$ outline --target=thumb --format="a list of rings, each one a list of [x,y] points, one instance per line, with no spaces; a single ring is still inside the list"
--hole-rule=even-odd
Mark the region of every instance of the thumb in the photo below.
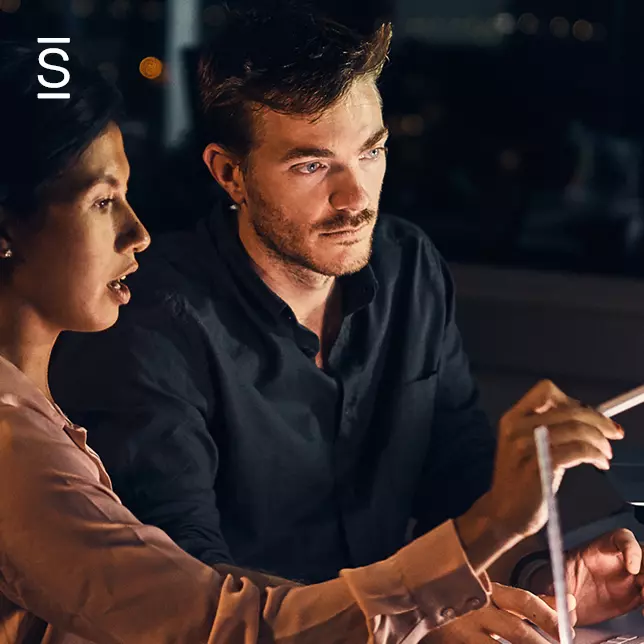
[[[642,551],[642,547],[630,530],[625,529],[621,529],[612,534],[612,541],[615,547],[623,556],[627,572],[633,575],[638,575],[641,569],[643,556]]]

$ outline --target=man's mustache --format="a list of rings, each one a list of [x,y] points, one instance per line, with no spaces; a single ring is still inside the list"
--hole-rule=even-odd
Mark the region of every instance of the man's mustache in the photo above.
[[[340,212],[326,220],[315,225],[314,229],[321,232],[330,233],[346,229],[357,228],[363,225],[371,222],[376,219],[377,215],[376,210],[366,209],[357,214],[349,214]]]

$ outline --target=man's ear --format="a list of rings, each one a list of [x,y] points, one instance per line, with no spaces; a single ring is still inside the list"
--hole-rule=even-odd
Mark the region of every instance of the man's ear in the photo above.
[[[228,194],[234,202],[238,206],[245,202],[246,196],[244,184],[244,180],[240,161],[219,144],[211,143],[205,147],[202,157],[211,174],[219,184]]]
[[[5,253],[6,251],[11,249],[11,241],[12,243],[11,235],[9,229],[9,219],[7,211],[4,207],[0,206],[0,253]]]

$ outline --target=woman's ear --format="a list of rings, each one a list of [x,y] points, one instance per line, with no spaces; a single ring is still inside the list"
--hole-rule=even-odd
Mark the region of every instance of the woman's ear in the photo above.
[[[237,206],[239,206],[244,203],[246,198],[243,175],[239,160],[228,152],[225,148],[217,144],[211,143],[206,146],[202,156],[203,160],[211,174],[218,183],[228,194]]]

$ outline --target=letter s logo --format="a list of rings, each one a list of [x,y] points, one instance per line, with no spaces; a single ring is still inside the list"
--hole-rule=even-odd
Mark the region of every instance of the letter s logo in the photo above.
[[[52,89],[58,89],[67,85],[70,80],[70,72],[65,68],[60,66],[47,63],[46,58],[48,54],[56,54],[62,57],[65,62],[69,62],[69,56],[64,50],[57,48],[49,48],[42,51],[39,56],[39,62],[42,68],[59,72],[63,74],[63,80],[53,83],[46,81],[43,75],[38,75],[38,80],[42,86]]]

